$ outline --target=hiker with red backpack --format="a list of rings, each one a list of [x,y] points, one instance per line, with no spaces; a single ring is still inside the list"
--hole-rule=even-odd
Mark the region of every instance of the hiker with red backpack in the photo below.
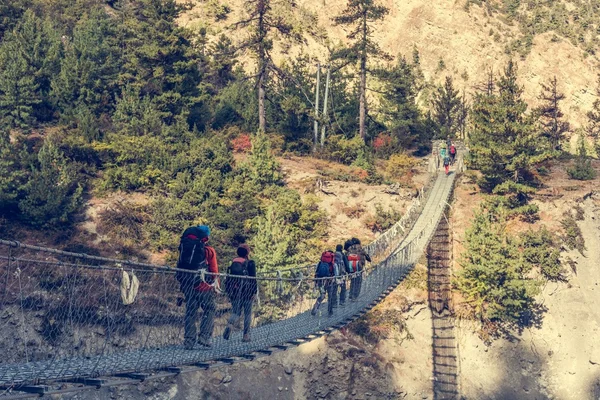
[[[336,302],[335,298],[337,293],[336,277],[339,276],[339,271],[336,271],[335,257],[335,253],[328,249],[327,251],[323,252],[320,260],[317,264],[315,274],[315,287],[319,290],[319,295],[311,311],[311,315],[315,316],[327,294],[328,300],[328,315],[333,316],[333,309]]]
[[[454,165],[455,161],[456,153],[456,148],[454,144],[455,143],[451,143],[449,150],[450,154],[450,161],[451,165]]]
[[[184,321],[184,347],[190,350],[194,348],[195,344],[199,344],[204,347],[211,347],[210,340],[214,327],[214,319],[216,310],[215,299],[215,287],[218,283],[218,267],[215,249],[207,244],[210,234],[210,228],[205,225],[189,227],[183,232],[180,242],[176,278],[180,284],[180,289],[185,296],[186,311]],[[197,311],[202,307],[203,313],[200,325],[200,334],[196,336]]]
[[[243,244],[237,248],[237,257],[233,259],[232,263],[228,270],[228,276],[225,282],[225,290],[229,297],[232,304],[232,314],[228,321],[228,324],[223,334],[224,340],[229,340],[232,330],[241,317],[242,311],[244,314],[243,342],[250,342],[250,337],[249,333],[252,317],[252,307],[254,299],[257,293],[257,285],[256,276],[256,266],[254,261],[249,259],[249,245]]]
[[[350,301],[357,301],[357,299],[360,294],[363,276],[363,271],[367,261],[371,262],[370,256],[362,247],[360,240],[356,238],[353,238],[345,243],[346,256],[349,264],[351,277],[350,294]]]

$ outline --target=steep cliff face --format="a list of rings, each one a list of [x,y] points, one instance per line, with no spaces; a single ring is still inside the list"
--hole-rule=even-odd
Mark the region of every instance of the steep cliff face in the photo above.
[[[466,0],[383,0],[379,2],[390,9],[384,21],[375,26],[374,39],[392,56],[404,55],[411,59],[414,47],[418,49],[423,72],[428,81],[438,84],[448,75],[454,76],[457,86],[469,95],[479,83],[483,82],[489,70],[500,72],[509,57],[506,49],[514,49],[513,56],[518,62],[521,82],[525,90],[524,97],[534,107],[541,89],[540,84],[556,76],[561,90],[565,93],[564,111],[567,118],[576,128],[585,124],[585,112],[591,108],[594,97],[599,61],[598,56],[585,51],[586,45],[592,53],[596,51],[593,45],[597,39],[594,29],[588,29],[577,38],[562,36],[560,32],[537,28],[538,34],[524,31],[527,23],[518,23],[523,17],[508,18],[502,2],[475,3],[466,8]],[[297,11],[299,24],[311,25],[319,36],[308,36],[306,46],[275,46],[279,50],[274,59],[278,62],[290,56],[303,52],[325,61],[328,53],[327,46],[346,41],[346,33],[342,27],[334,26],[331,17],[339,14],[346,6],[346,0],[299,0]],[[198,2],[182,19],[182,24],[195,29],[201,26],[208,27],[209,37],[226,32],[235,38],[243,38],[244,32],[227,30],[233,23],[241,18],[244,2],[240,0]],[[563,22],[568,25],[577,26],[573,19],[579,13],[587,15],[589,5],[577,2],[557,1],[565,4],[569,13]],[[224,20],[214,21],[214,4],[228,5],[230,11]],[[537,5],[545,19],[551,20],[547,15],[543,5]],[[426,90],[420,98],[425,106],[428,94]],[[533,12],[523,4],[521,8],[524,14]],[[500,3],[495,9],[487,4]],[[248,57],[247,67],[251,68],[252,63]]]

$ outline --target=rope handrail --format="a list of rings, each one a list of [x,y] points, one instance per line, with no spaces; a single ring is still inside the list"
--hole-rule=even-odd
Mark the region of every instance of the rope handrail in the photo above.
[[[196,363],[244,354],[302,338],[329,327],[338,327],[357,317],[365,308],[374,304],[411,271],[434,231],[448,200],[455,179],[439,173],[409,232],[385,241],[386,246],[393,242],[393,248],[384,248],[385,256],[371,268],[348,276],[342,281],[303,275],[287,277],[279,273],[278,277],[260,276],[245,281],[256,282],[256,293],[242,302],[230,297],[226,291],[229,278],[242,278],[236,275],[205,273],[204,279],[214,275],[225,281],[225,292],[216,291],[212,297],[212,308],[204,309],[201,315],[214,314],[214,332],[211,337],[212,348],[187,350],[182,347],[185,316],[178,299],[182,296],[175,275],[179,270],[169,267],[90,255],[91,263],[78,263],[71,260],[37,259],[35,253],[46,250],[42,247],[1,240],[0,250],[7,249],[7,254],[0,254],[0,332],[3,338],[0,349],[6,356],[0,367],[0,386],[51,382],[69,377],[90,377],[115,374],[127,371],[141,371]],[[241,332],[235,332],[235,320],[240,321],[242,308],[251,306],[250,332],[252,341],[246,341]],[[353,300],[327,314],[336,301],[331,288],[346,287],[346,281],[351,281],[349,299]],[[122,277],[129,271],[137,276],[139,291],[122,287]],[[59,250],[53,253],[72,257],[79,254]],[[314,312],[321,303],[328,310]],[[198,301],[207,301],[201,293]],[[207,326],[200,324],[201,333]],[[11,335],[2,333],[21,332]]]

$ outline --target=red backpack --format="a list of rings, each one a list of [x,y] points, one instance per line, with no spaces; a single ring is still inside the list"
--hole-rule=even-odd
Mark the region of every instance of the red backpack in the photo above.
[[[352,253],[347,255],[347,257],[351,271],[351,273],[357,272],[360,268],[360,256],[357,254]]]
[[[450,148],[450,154],[454,154],[456,153],[456,149],[454,145],[451,145]]]
[[[321,278],[334,276],[334,271],[335,253],[328,251],[323,252],[319,263],[317,264],[316,277]]]

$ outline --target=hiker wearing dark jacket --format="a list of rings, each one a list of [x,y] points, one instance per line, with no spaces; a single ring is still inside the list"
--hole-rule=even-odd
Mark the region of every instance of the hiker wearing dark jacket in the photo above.
[[[257,293],[257,280],[252,278],[256,278],[256,266],[254,261],[249,259],[249,247],[245,244],[241,244],[237,250],[237,257],[233,260],[231,265],[228,270],[228,276],[225,284],[225,288],[232,304],[232,314],[223,335],[224,339],[229,340],[231,332],[241,317],[242,311],[244,314],[243,342],[250,342],[250,337],[249,332],[252,319],[252,307],[254,299]],[[234,276],[241,275],[240,279]]]
[[[210,340],[214,327],[214,319],[216,310],[215,299],[215,291],[214,287],[217,282],[217,278],[214,278],[210,275],[206,275],[205,280],[195,281],[192,284],[182,283],[181,288],[185,296],[186,309],[184,321],[184,345],[186,349],[193,349],[194,345],[197,343],[205,347],[211,347]],[[197,226],[202,237],[188,237],[191,239],[198,239],[204,243],[206,262],[206,271],[210,273],[218,274],[218,267],[216,253],[213,247],[206,244],[208,242],[210,234],[210,228],[205,225]],[[200,333],[196,337],[197,327],[197,314],[200,307],[203,311],[200,326]]]
[[[339,305],[345,305],[347,289],[347,276],[349,272],[349,266],[347,258],[343,251],[343,247],[339,243],[336,247],[335,257],[336,261],[336,264],[338,264],[339,276],[337,283],[340,289],[339,296]],[[336,296],[337,294],[337,288],[336,290]]]
[[[336,271],[335,257],[335,253],[329,250],[323,253],[315,271],[315,288],[319,291],[319,295],[311,311],[311,315],[316,315],[327,294],[328,300],[328,314],[331,318],[333,314],[333,309],[336,302],[337,288],[336,280],[340,273]]]
[[[350,268],[355,275],[351,278],[350,293],[349,297],[351,301],[356,301],[360,293],[363,276],[363,271],[367,261],[371,262],[371,258],[362,247],[359,239],[353,238],[348,242],[345,243],[349,245],[346,250],[346,256],[348,260]]]

